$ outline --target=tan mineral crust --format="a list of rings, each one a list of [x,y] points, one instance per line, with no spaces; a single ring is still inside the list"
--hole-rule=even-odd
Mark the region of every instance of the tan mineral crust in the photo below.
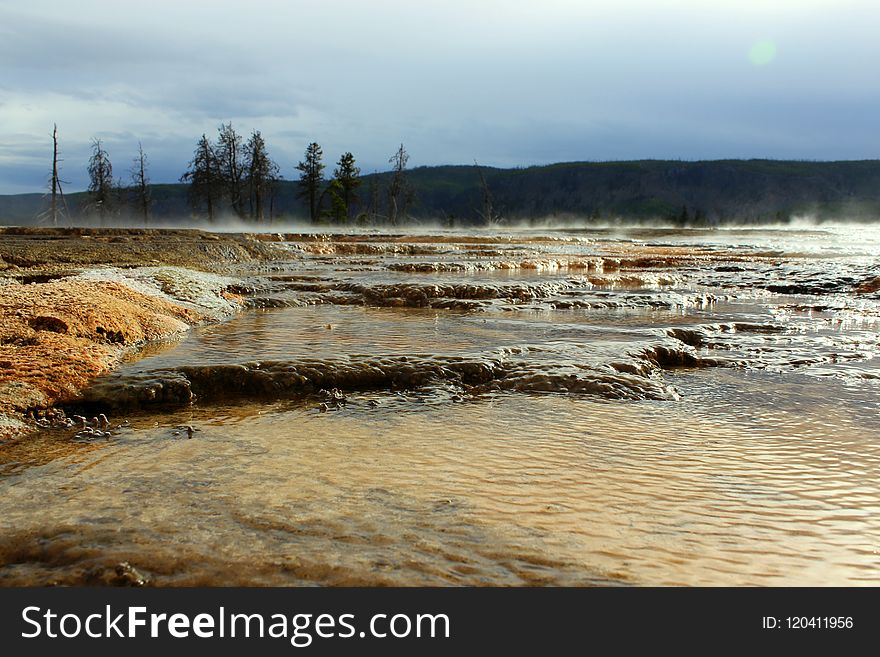
[[[275,254],[272,246],[245,235],[215,235],[193,230],[89,229],[29,229],[0,228],[0,440],[28,431],[28,412],[76,398],[91,380],[115,366],[125,354],[146,341],[176,335],[199,323],[216,319],[240,306],[241,298],[224,290],[233,280],[205,272],[230,264],[265,259]],[[207,298],[212,297],[218,302],[212,306]]]

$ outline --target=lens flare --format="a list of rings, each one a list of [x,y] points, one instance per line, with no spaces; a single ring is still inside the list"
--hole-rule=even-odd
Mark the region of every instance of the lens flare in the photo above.
[[[777,50],[775,43],[769,40],[762,40],[753,44],[749,51],[748,56],[751,63],[757,67],[762,67],[767,65],[775,59]]]

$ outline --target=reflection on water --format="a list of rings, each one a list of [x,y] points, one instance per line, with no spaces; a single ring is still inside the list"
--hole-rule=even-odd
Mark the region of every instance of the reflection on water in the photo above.
[[[455,237],[337,238],[292,243],[293,260],[253,278],[254,295],[284,302],[197,331],[126,365],[105,387],[129,387],[141,377],[210,377],[213,366],[243,363],[274,384],[171,406],[120,407],[112,419],[132,422],[108,440],[80,446],[61,430],[0,447],[0,583],[106,583],[123,561],[159,584],[801,584],[876,585],[880,580],[880,383],[877,297],[856,293],[855,284],[877,271],[877,236],[823,231],[640,231],[623,234],[557,233],[542,241]],[[499,261],[474,246],[532,263],[560,258],[617,258],[616,280],[588,280],[588,270],[467,267],[453,271],[389,269],[404,262],[474,263]],[[281,373],[352,371],[396,362],[383,376],[336,377],[340,401],[306,385],[282,387]],[[496,363],[495,379],[478,385],[460,373],[462,363]],[[618,398],[597,383],[614,379],[646,394]],[[398,372],[431,366],[437,375],[406,384]],[[471,307],[438,306],[447,299],[479,302]],[[686,259],[688,247],[717,255]],[[297,248],[319,243],[326,253],[299,252]],[[438,246],[438,250],[399,248],[408,243]],[[562,386],[536,385],[552,374]],[[767,288],[772,285],[797,287],[784,293]],[[192,439],[177,426],[194,426]]]
[[[344,409],[324,414],[307,405],[218,408],[145,418],[88,459],[63,459],[7,477],[5,525],[4,556],[24,551],[24,563],[4,569],[5,582],[29,581],[36,573],[61,582],[76,581],[126,560],[163,583],[183,584],[227,582],[369,584],[488,583],[781,584],[876,583],[880,556],[880,501],[876,486],[880,465],[877,423],[850,413],[844,404],[818,401],[813,420],[779,405],[773,379],[752,376],[748,383],[755,392],[747,413],[732,405],[703,409],[699,403],[617,403],[556,396],[490,397],[457,404],[432,403],[431,395],[352,397]],[[171,427],[186,422],[200,428],[191,440],[174,435]],[[41,514],[33,513],[33,489],[49,484]]]

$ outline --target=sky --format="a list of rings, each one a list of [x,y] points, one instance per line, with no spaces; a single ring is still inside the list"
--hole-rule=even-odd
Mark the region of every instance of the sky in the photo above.
[[[342,153],[351,150],[364,173],[389,169],[388,160],[402,142],[410,156],[409,165],[468,164],[508,167],[578,160],[766,158],[823,160],[880,158],[879,12],[875,0],[325,0],[182,1],[0,0],[0,194],[44,191],[51,165],[53,123],[58,125],[66,191],[84,190],[92,138],[102,139],[117,176],[127,183],[139,141],[146,153],[152,182],[175,182],[185,170],[200,135],[216,136],[219,124],[229,121],[244,137],[259,129],[285,179],[297,178],[295,167],[309,141],[321,143],[329,171]]]

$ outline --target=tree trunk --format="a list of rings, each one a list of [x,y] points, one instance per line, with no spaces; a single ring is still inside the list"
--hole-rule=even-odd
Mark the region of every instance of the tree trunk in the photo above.
[[[53,226],[57,226],[57,193],[59,185],[58,176],[58,152],[57,129],[57,124],[53,124],[53,158],[51,190],[51,213]]]

